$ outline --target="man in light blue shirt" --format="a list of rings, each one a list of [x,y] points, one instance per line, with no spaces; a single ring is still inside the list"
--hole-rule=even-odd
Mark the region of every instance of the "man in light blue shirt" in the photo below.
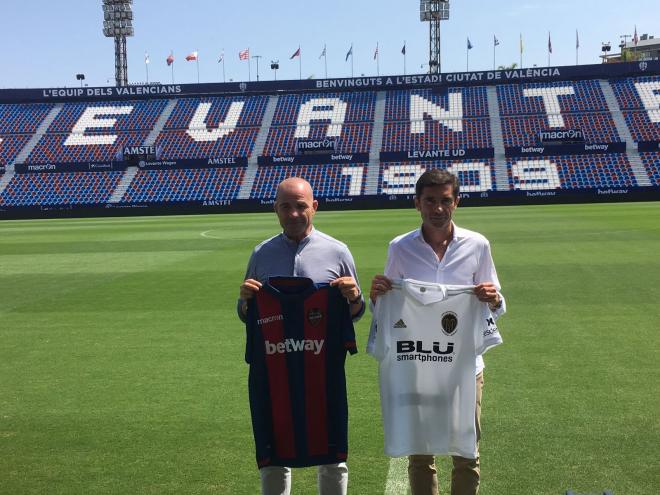
[[[354,321],[364,314],[365,305],[359,285],[352,255],[345,244],[313,228],[313,219],[319,204],[314,200],[311,185],[303,179],[292,176],[279,184],[274,207],[283,232],[257,245],[250,258],[244,281],[241,285],[237,309],[240,319],[245,322],[248,302],[258,292],[270,276],[289,276],[308,277],[316,283],[327,283],[338,288],[348,302]],[[346,463],[319,466],[318,475],[319,492],[323,495],[343,495],[347,494],[348,471]],[[291,469],[287,467],[269,466],[260,469],[262,491],[263,495],[289,495],[291,487]]]

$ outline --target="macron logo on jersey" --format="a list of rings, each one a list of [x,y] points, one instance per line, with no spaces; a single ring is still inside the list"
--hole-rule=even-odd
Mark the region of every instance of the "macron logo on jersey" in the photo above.
[[[301,352],[304,351],[313,351],[316,356],[321,352],[324,343],[324,339],[320,340],[303,339],[299,340],[291,339],[285,339],[284,342],[272,343],[266,340],[265,343],[265,351],[267,355],[271,355],[277,353]]]
[[[275,321],[281,321],[284,319],[282,314],[276,314],[278,315],[274,315],[262,318],[257,320],[257,325],[262,325],[274,322]]]

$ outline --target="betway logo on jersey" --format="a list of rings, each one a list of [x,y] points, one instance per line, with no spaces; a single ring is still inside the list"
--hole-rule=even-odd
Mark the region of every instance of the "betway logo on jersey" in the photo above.
[[[320,353],[323,347],[324,341],[323,339],[319,340],[305,339],[295,340],[297,339],[286,339],[282,342],[272,343],[266,340],[265,343],[265,351],[267,355],[288,353],[293,352],[312,351],[316,356]]]
[[[453,362],[454,342],[448,342],[443,346],[438,342],[434,342],[430,345],[426,344],[422,341],[401,340],[396,342],[397,356],[397,361],[442,362],[449,363]]]

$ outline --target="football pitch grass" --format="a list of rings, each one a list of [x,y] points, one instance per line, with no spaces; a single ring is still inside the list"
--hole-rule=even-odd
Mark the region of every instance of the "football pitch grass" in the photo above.
[[[235,301],[251,249],[256,243],[279,232],[275,215],[259,214],[15,221],[0,222],[0,494],[255,494],[259,492],[247,396],[247,366],[244,362],[244,328],[235,315]],[[660,491],[660,304],[660,203],[458,208],[456,222],[489,237],[509,311],[498,323],[505,343],[486,354],[482,444],[482,495],[563,494],[566,489],[594,494],[610,488],[617,495],[657,495]],[[383,494],[390,460],[383,455],[376,363],[364,353],[369,320],[368,313],[356,326],[360,353],[347,359],[350,425],[349,494]],[[365,293],[374,274],[382,272],[388,240],[419,225],[418,213],[413,210],[318,212],[315,226],[350,245]],[[294,494],[316,494],[315,469],[293,470]],[[439,459],[441,493],[448,493],[448,459]]]

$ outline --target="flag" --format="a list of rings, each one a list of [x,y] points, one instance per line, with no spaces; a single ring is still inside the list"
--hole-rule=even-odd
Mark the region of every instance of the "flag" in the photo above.
[[[473,46],[468,36],[467,41],[467,49],[470,50],[474,47]]]
[[[166,61],[168,66],[172,65],[175,59],[173,53],[170,53],[167,58]]]
[[[402,46],[401,53],[404,55],[406,55],[406,46],[404,42],[403,48]]]
[[[349,50],[346,54],[345,61],[347,61],[350,55],[352,58],[353,52],[353,46],[352,44]]]
[[[497,39],[495,35],[494,36],[494,46],[498,46],[500,43],[498,39]]]
[[[634,35],[632,40],[635,46],[637,46],[639,40],[637,32],[636,26],[635,24]]]
[[[249,48],[239,52],[239,60],[248,60],[249,58]]]
[[[301,53],[300,45],[297,50],[290,56],[290,59],[292,59],[296,57],[300,57]]]
[[[579,39],[578,31],[576,29],[576,49],[579,49],[580,46]]]
[[[324,47],[319,57],[319,59],[326,56],[326,47],[324,44]]]
[[[520,53],[522,54],[524,50],[523,40],[522,33],[520,33]]]
[[[144,58],[145,64],[149,64],[150,62],[149,56],[147,52],[145,52],[145,60]]]
[[[224,58],[224,52],[222,52],[218,60],[218,64],[219,63],[223,62]]]
[[[552,45],[551,40],[550,33],[549,31],[548,42],[548,51],[551,55],[552,53]]]
[[[198,53],[197,51],[193,51],[185,57],[185,60],[188,61],[194,61],[198,60]]]
[[[377,44],[374,54],[374,55],[373,59],[376,60],[378,56],[378,44]]]

